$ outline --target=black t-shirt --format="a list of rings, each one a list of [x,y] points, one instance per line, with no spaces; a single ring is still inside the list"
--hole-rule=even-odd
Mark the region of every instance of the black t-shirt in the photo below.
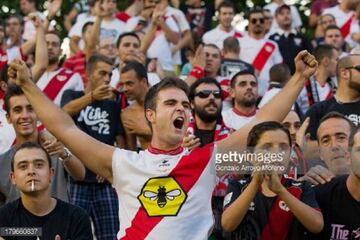
[[[292,74],[295,72],[295,66],[294,59],[299,52],[303,50],[307,50],[312,53],[312,45],[311,43],[303,34],[299,33],[290,33],[286,38],[284,34],[275,33],[268,38],[274,41],[278,44],[280,52],[284,60],[284,63],[288,65],[290,69]]]
[[[214,141],[214,131],[216,130],[205,130],[195,129],[194,133],[195,137],[200,139],[200,147],[205,146],[205,145]]]
[[[334,111],[338,112],[344,115],[357,126],[360,122],[360,101],[351,103],[338,103],[334,97],[331,99],[317,103],[311,106],[305,116],[310,117],[310,121],[309,126],[307,131],[311,134],[311,140],[316,140],[317,138],[316,134],[319,124],[320,119],[328,113]]]
[[[199,38],[201,38],[203,34],[211,29],[212,18],[215,12],[215,9],[213,4],[211,3],[207,3],[209,4],[203,5],[199,7],[193,7],[183,4],[180,5],[180,8],[184,13],[192,31]]]
[[[34,215],[27,210],[26,210],[21,201],[21,198],[7,204],[0,208],[0,228],[41,228],[42,234],[38,239],[53,240],[57,234],[64,240],[72,239],[70,240],[87,240],[92,239],[92,232],[89,217],[82,208],[69,204],[57,199],[56,208],[48,214],[44,216],[38,216]],[[37,236],[29,237],[2,237],[6,240],[16,239],[33,240],[37,239]]]
[[[352,197],[347,188],[346,183],[348,176],[335,177],[332,181],[326,184],[317,186],[315,189],[316,197],[324,218],[324,227],[322,233],[314,237],[314,239],[325,240],[333,239],[344,240],[342,239],[351,240],[360,239],[360,202],[357,201]]]
[[[260,238],[262,232],[268,221],[268,217],[273,205],[276,201],[276,197],[267,197],[258,191],[250,205],[247,213],[237,229],[231,233],[231,240],[238,240],[242,239],[251,240],[256,240]],[[236,200],[249,184],[251,180],[250,178],[245,178],[238,181],[234,180],[230,181],[224,201],[224,209],[231,205]],[[294,186],[301,187],[302,191],[300,199],[303,202],[313,208],[318,208],[314,192],[309,183],[305,183],[297,182],[291,179],[286,179],[284,186],[289,187]],[[294,218],[287,236],[287,239],[292,240],[302,239],[300,240],[308,239],[308,233],[296,218]]]
[[[80,111],[80,113],[72,117],[74,121],[80,129],[89,135],[102,142],[113,146],[116,141],[116,137],[120,135],[124,135],[124,131],[123,127],[121,123],[120,112],[121,111],[119,102],[112,100],[103,100],[101,101],[95,101]],[[63,95],[61,101],[61,105],[62,107],[73,100],[77,99],[83,96],[84,92],[80,91],[66,90]],[[85,178],[84,182],[89,182],[96,183],[96,175],[87,169]]]
[[[231,59],[223,59],[221,64],[220,73],[222,77],[226,77],[230,79],[229,80],[237,73],[244,70],[252,72],[254,72],[254,68],[250,64],[245,62],[241,60]]]

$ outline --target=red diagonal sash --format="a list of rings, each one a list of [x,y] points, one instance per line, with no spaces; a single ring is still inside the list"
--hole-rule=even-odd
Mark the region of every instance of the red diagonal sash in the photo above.
[[[169,176],[173,176],[185,192],[189,192],[201,175],[203,171],[206,167],[209,161],[212,154],[214,145],[213,144],[209,144],[201,148],[197,148],[193,150],[190,154],[182,157],[176,167],[170,172]],[[143,240],[155,227],[164,217],[149,217],[143,207],[139,207],[138,211],[133,219],[130,227],[125,230],[125,236],[119,239],[124,240]]]
[[[238,38],[240,38],[244,36],[239,32],[235,31],[233,37]]]
[[[342,35],[344,39],[347,37],[350,32],[351,22],[352,24],[352,19],[354,15],[351,15],[347,21],[342,25],[341,30]]]
[[[50,100],[54,101],[58,94],[71,77],[71,76],[75,73],[67,69],[63,68],[59,73],[55,74],[52,79],[51,79],[43,90],[43,92],[47,95]]]
[[[253,62],[253,64],[254,68],[260,72],[261,72],[266,63],[274,51],[276,46],[272,43],[270,42],[266,42],[258,53]]]

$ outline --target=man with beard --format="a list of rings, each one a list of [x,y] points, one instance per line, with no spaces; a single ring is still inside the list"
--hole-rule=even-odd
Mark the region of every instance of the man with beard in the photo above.
[[[262,97],[268,88],[269,84],[269,71],[272,66],[278,63],[282,63],[283,61],[282,57],[279,50],[277,43],[271,40],[265,38],[265,18],[261,9],[253,9],[249,14],[248,35],[241,38],[239,38],[241,50],[240,53],[240,59],[250,64],[254,67],[256,74],[258,78],[259,90],[259,95]]]
[[[134,61],[129,61],[122,67],[120,77],[126,99],[134,102],[121,112],[121,117],[124,128],[126,136],[126,149],[132,150],[136,150],[137,146],[136,147],[137,138],[140,143],[142,149],[147,149],[151,139],[151,131],[146,121],[144,111],[144,99],[149,87],[147,72],[145,68],[141,63]]]
[[[257,110],[256,105],[257,100],[258,96],[258,82],[256,77],[252,71],[245,70],[236,74],[231,80],[231,88],[230,93],[234,104],[233,108],[225,111],[222,114],[224,122],[227,126],[236,130],[239,129],[247,123],[251,121],[255,115]]]
[[[59,61],[62,52],[61,47],[61,39],[56,33],[52,32],[53,33],[47,33],[45,36],[49,61],[49,63],[44,73],[37,82],[38,87],[53,101],[59,106],[63,93],[68,89],[76,91],[83,91],[84,89],[83,82],[79,74],[72,71],[64,68],[60,66]]]
[[[316,133],[319,126],[320,119],[328,113],[334,111],[338,112],[344,115],[357,126],[360,121],[360,110],[359,106],[360,102],[360,55],[350,55],[339,60],[336,67],[336,71],[338,82],[338,88],[335,96],[328,100],[314,104],[308,111],[306,114],[310,118],[310,122],[308,130],[310,133],[311,140],[316,140]]]
[[[322,232],[313,239],[359,239],[360,235],[360,224],[359,220],[360,210],[360,151],[359,153],[360,145],[360,138],[359,129],[357,129],[355,133],[350,136],[351,157],[351,171],[350,175],[339,176],[335,178],[329,183],[316,187],[315,190],[317,201],[324,217],[324,227]]]
[[[202,147],[209,143],[220,140],[228,136],[230,129],[225,126],[221,119],[222,100],[221,87],[219,83],[214,78],[206,77],[200,79],[191,85],[189,92],[189,98],[193,112],[194,117],[193,121],[189,123],[188,135],[184,139],[183,145],[189,148]],[[212,207],[215,220],[215,224],[213,232],[213,236],[217,236],[217,239],[222,239],[223,234],[220,222],[222,211],[222,205],[229,179],[231,179],[233,175],[225,174],[225,175],[218,171],[217,175],[219,182],[215,188],[212,199]]]

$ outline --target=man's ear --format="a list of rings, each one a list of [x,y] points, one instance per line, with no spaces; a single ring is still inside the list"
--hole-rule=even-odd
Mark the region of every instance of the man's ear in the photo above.
[[[150,123],[154,123],[155,121],[156,116],[156,112],[153,110],[148,108],[148,109],[145,110],[145,114],[146,118]]]
[[[235,98],[235,92],[234,88],[230,88],[229,91],[229,93],[231,98]]]
[[[9,177],[12,183],[12,184],[16,186],[16,182],[15,179],[16,181],[15,175],[13,171],[10,171]]]
[[[49,182],[51,183],[53,178],[55,174],[55,171],[53,167],[51,167],[50,170],[50,181]]]
[[[10,117],[8,113],[6,113],[6,118],[8,123],[11,124],[12,124],[11,121]]]

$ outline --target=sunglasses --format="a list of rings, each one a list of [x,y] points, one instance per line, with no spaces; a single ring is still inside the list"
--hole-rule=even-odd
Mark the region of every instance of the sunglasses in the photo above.
[[[263,24],[265,20],[264,18],[253,18],[253,20],[252,18],[250,22],[253,24],[256,24],[258,22],[261,24]]]
[[[195,96],[197,96],[201,98],[207,98],[211,95],[209,94],[214,94],[212,95],[216,98],[221,98],[222,96],[221,92],[218,90],[202,90],[195,94]]]
[[[360,65],[358,65],[354,66],[346,67],[346,69],[354,69],[358,71],[359,73],[360,71]]]

